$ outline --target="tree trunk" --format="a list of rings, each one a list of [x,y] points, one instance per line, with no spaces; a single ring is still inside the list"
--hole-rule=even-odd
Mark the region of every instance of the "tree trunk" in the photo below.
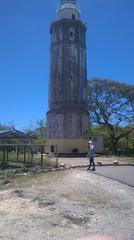
[[[116,155],[117,153],[117,144],[118,142],[114,135],[112,134],[110,137],[111,141],[112,153]]]

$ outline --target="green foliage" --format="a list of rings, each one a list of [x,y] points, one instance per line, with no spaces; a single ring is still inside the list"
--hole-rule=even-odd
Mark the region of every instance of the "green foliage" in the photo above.
[[[117,145],[117,151],[119,154],[119,151],[124,154],[130,155],[134,155],[134,135],[132,131],[128,136],[121,138]],[[109,151],[112,151],[112,148],[110,139],[108,130],[103,125],[95,124],[96,125],[91,125],[90,128],[91,135],[99,135],[103,136],[104,142],[104,149],[109,149]],[[128,126],[126,127],[120,127],[118,130],[119,133],[122,134],[127,131]]]
[[[118,145],[121,140],[121,139],[125,138],[131,134],[134,130],[134,124],[133,126],[134,120],[134,86],[130,86],[119,82],[110,80],[97,78],[94,78],[88,82],[88,104],[90,116],[91,123],[96,123],[102,126],[107,129],[107,133],[108,133],[112,150],[115,154],[117,151]]]
[[[110,143],[109,134],[107,128],[106,129],[103,125],[95,124],[96,125],[91,125],[90,129],[91,133],[91,135],[98,136],[96,135],[101,136],[103,136],[104,145],[104,149],[109,148],[110,150]]]
[[[126,152],[128,154],[133,154],[134,156],[134,137],[133,130],[129,135],[123,138],[122,137],[118,143],[118,149],[122,150],[120,151],[122,152]],[[127,130],[125,129],[129,127],[125,127],[125,128],[120,129],[121,133],[123,133],[125,131]]]
[[[42,120],[37,121],[34,127],[33,123],[32,125],[31,123],[30,126],[24,130],[27,133],[33,136],[33,143],[38,144],[45,144],[46,142],[46,124],[44,119],[40,119]]]

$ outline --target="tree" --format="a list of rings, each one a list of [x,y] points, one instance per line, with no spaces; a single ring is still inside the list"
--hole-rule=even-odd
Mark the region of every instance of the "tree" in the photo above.
[[[133,113],[134,111],[134,86],[128,85],[126,85],[121,88],[121,92],[124,97],[128,97],[127,98],[132,108]],[[133,116],[133,123],[134,121],[134,114]]]
[[[123,138],[127,137],[134,129],[134,123],[133,125],[134,117],[134,99],[133,94],[134,90],[134,86],[127,85],[119,82],[105,79],[98,78],[94,78],[88,82],[88,105],[90,117],[90,119],[92,123],[96,123],[104,126],[107,128],[109,135],[112,149],[113,153],[117,154],[117,149],[119,141]],[[124,131],[119,130],[123,127],[125,126]]]
[[[34,142],[34,143],[39,144],[45,144],[46,140],[46,124],[44,119],[40,119],[42,120],[37,121],[35,125],[34,126],[31,122],[30,125],[28,128],[24,129],[25,132],[33,136]]]
[[[2,124],[0,121],[0,131],[10,130],[14,128],[15,128],[15,124],[12,122],[7,123],[9,124]]]
[[[42,119],[36,122],[36,127],[34,131],[35,139],[36,139],[36,143],[41,144],[45,144],[46,142],[46,124],[44,119]]]

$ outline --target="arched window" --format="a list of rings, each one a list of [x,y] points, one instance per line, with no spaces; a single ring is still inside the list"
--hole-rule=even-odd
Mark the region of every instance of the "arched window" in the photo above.
[[[75,14],[72,14],[72,18],[74,21],[76,17]]]
[[[71,27],[70,29],[69,27],[69,40],[74,40],[75,38],[75,29]]]

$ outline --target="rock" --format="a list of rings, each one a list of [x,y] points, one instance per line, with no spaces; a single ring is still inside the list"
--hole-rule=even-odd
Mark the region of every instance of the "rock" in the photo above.
[[[19,169],[15,169],[11,172],[14,174],[17,174],[21,172],[21,170]]]
[[[102,166],[102,163],[98,161],[97,164],[98,166]]]
[[[59,167],[65,167],[65,164],[63,163],[59,163]]]
[[[24,176],[27,176],[29,174],[27,173],[23,173]]]
[[[113,161],[113,165],[119,165],[119,161],[115,160]]]
[[[5,185],[9,185],[11,182],[11,181],[7,179],[3,181],[4,186]]]
[[[21,197],[22,199],[23,195],[23,190],[19,189],[17,189],[13,192],[19,196],[17,197]]]
[[[40,197],[36,197],[31,201],[36,202],[38,202],[38,206],[41,208],[43,208],[54,205],[56,203],[54,201],[47,199],[45,199]]]

